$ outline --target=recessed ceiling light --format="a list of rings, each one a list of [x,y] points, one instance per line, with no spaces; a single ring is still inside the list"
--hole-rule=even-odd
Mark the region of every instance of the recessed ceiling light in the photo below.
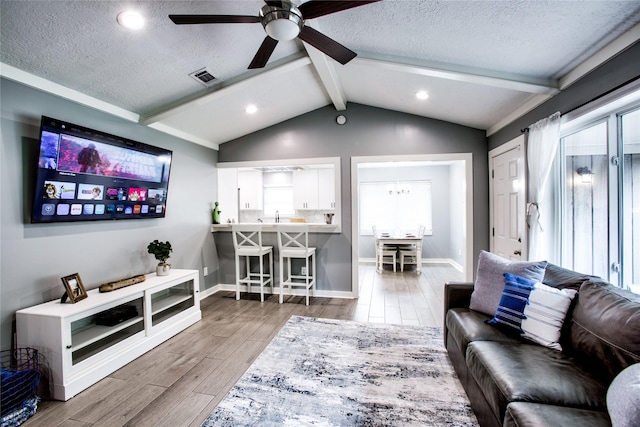
[[[257,112],[257,108],[256,106],[252,104],[253,105],[249,105],[245,108],[245,112],[248,114],[253,114]]]
[[[120,13],[117,17],[117,22],[124,27],[129,29],[136,30],[142,29],[144,27],[145,21],[143,17],[139,12],[127,10]]]
[[[427,92],[425,91],[419,91],[415,93],[416,98],[420,99],[421,100],[425,100],[429,98],[429,96]]]

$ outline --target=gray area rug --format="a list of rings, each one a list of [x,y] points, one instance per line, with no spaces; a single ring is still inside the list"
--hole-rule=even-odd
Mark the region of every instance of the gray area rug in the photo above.
[[[293,316],[289,320],[206,420],[204,426],[478,426],[477,422],[465,393],[451,366],[443,344],[440,328],[398,326]]]

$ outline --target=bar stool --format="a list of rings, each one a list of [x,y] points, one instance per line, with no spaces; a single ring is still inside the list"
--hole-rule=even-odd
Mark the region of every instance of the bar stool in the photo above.
[[[304,287],[306,291],[306,305],[309,305],[309,289],[312,288],[315,297],[316,277],[316,258],[315,256],[316,248],[308,246],[308,226],[304,225],[281,225],[277,227],[279,253],[280,267],[280,293],[279,302],[283,304],[283,289],[288,286],[290,295],[294,287]],[[292,269],[292,259],[304,259],[304,270],[300,268],[300,274],[293,274]],[[286,276],[285,273],[285,258],[286,260]]]
[[[256,284],[260,285],[260,292],[261,302],[264,302],[264,286],[269,285],[273,294],[273,246],[263,246],[262,241],[262,225],[258,224],[234,224],[232,228],[235,252],[236,272],[236,300],[240,300],[240,284],[246,284],[248,294],[251,290],[251,285]],[[259,266],[258,272],[251,272],[251,258],[257,257]],[[241,277],[240,266],[240,257],[244,258],[246,269],[245,277]],[[266,274],[264,259],[267,254],[269,270]]]

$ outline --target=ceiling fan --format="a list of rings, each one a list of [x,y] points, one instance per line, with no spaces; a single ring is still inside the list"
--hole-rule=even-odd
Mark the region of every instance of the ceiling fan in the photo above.
[[[262,23],[267,35],[250,64],[248,69],[261,68],[265,66],[279,41],[291,40],[297,37],[344,65],[355,57],[356,53],[316,30],[304,24],[306,20],[357,7],[380,1],[380,0],[348,1],[332,1],[310,0],[297,6],[288,1],[277,1],[265,0],[266,5],[261,8],[259,16],[239,15],[168,15],[176,25],[234,23]]]

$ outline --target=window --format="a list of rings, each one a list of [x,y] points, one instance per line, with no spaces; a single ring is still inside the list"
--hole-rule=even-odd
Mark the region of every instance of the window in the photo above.
[[[263,199],[264,203],[263,210],[265,215],[274,216],[276,212],[280,215],[294,215],[293,202],[293,173],[290,171],[284,171],[282,172],[263,172]]]
[[[561,265],[578,271],[599,276],[621,287],[640,294],[640,102],[640,91],[636,89],[631,95],[632,101],[624,103],[617,99],[593,109],[582,118],[578,117],[564,124],[560,147],[562,200],[561,205]]]
[[[367,182],[360,183],[360,205],[359,209],[361,234],[370,234],[374,225],[380,230],[396,231],[414,231],[420,225],[425,225],[425,235],[432,235],[431,185],[431,181],[423,181]],[[411,230],[406,229],[412,224],[416,226]]]
[[[622,164],[621,172],[622,176],[622,227],[624,231],[621,235],[622,243],[622,283],[636,293],[640,293],[640,108],[619,116],[621,140]]]

